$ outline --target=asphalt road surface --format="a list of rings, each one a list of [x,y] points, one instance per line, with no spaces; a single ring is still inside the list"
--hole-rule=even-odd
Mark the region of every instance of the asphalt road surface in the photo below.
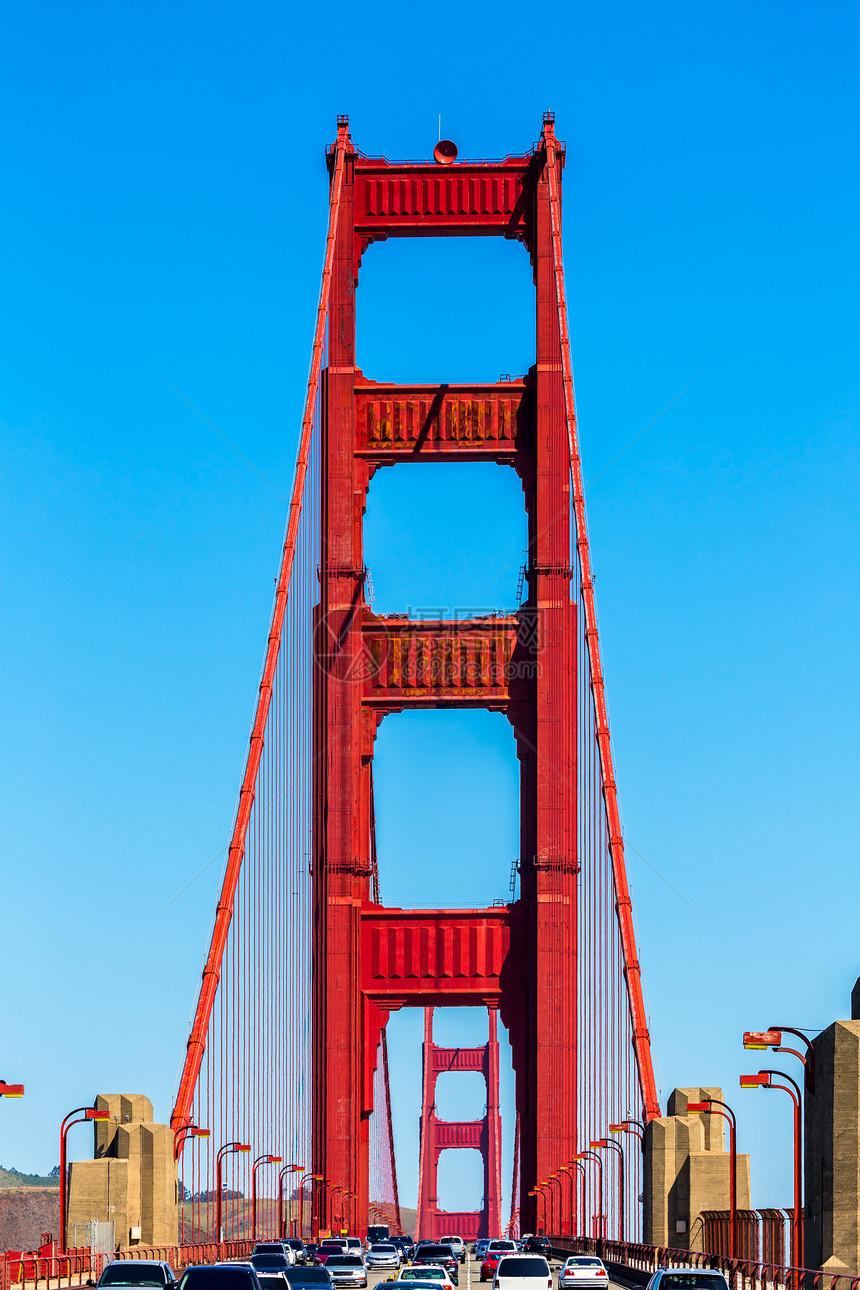
[[[491,1290],[491,1282],[480,1283],[480,1265],[470,1253],[465,1264],[460,1266],[459,1277],[459,1290]],[[391,1272],[368,1270],[368,1290],[374,1290],[390,1276]],[[561,1265],[559,1261],[553,1260],[550,1265],[555,1275]],[[610,1280],[608,1290],[623,1290],[620,1286]]]

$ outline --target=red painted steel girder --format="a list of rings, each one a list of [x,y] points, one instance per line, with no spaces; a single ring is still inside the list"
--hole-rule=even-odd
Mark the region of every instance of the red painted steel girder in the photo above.
[[[433,1045],[431,1049],[431,1069],[435,1074],[455,1072],[484,1072],[487,1064],[487,1046],[475,1048],[446,1048]]]
[[[362,991],[369,998],[390,1008],[408,1004],[463,1006],[477,1002],[496,1003],[501,998],[503,974],[511,952],[512,939],[517,944],[519,924],[516,912],[504,906],[480,910],[401,910],[366,904],[361,909]]]
[[[414,461],[487,461],[515,465],[519,454],[531,450],[534,431],[533,394],[526,376],[490,384],[458,384],[410,386],[373,382],[357,375],[355,389],[355,452],[362,458],[377,465]]]
[[[394,162],[357,156],[355,163],[355,233],[365,244],[392,236],[498,235],[523,239],[530,232],[531,194],[534,179],[533,156],[528,154],[495,162],[459,162],[443,169],[432,163]]]
[[[469,706],[505,709],[511,698],[511,672],[521,630],[518,618],[501,616],[450,622],[427,622],[389,616],[382,618],[366,612],[362,624],[363,652],[363,703],[388,712],[408,707]]]

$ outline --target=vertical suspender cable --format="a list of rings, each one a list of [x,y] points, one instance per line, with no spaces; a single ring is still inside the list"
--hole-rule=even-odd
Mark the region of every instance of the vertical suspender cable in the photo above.
[[[173,1128],[188,1125],[196,1085],[204,1054],[206,1034],[219,984],[222,960],[232,917],[235,896],[245,850],[246,836],[255,794],[286,610],[290,578],[295,552],[322,362],[324,334],[330,291],[335,242],[345,162],[346,128],[340,127],[330,202],[329,222],[313,349],[286,534],[282,555],[264,665],[260,683],[249,748],[215,921],[171,1121]]]
[[[591,692],[597,720],[597,738],[603,795],[607,817],[610,853],[618,918],[633,1027],[633,1037],[646,1120],[660,1115],[636,943],[612,757],[587,531],[584,495],[575,408],[564,280],[557,173],[557,146],[551,117],[546,117],[543,132],[550,197],[554,273],[561,345],[563,383],[580,577],[580,597],[585,616]]]

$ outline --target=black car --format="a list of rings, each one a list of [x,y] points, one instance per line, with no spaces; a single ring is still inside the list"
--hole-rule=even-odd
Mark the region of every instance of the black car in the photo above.
[[[532,1253],[541,1254],[548,1258],[551,1256],[551,1242],[547,1236],[532,1235],[527,1238],[523,1246],[523,1251],[527,1253]]]
[[[186,1268],[179,1284],[181,1290],[261,1290],[254,1268],[248,1264],[237,1264],[193,1265]]]
[[[151,1260],[113,1260],[105,1266],[97,1283],[93,1280],[87,1280],[87,1286],[112,1287],[155,1287],[161,1290],[170,1290],[177,1285],[177,1279],[173,1270],[166,1262]]]
[[[263,1272],[270,1272],[287,1271],[293,1266],[281,1246],[277,1252],[261,1252],[255,1251],[249,1261],[256,1271]]]
[[[325,1266],[297,1267],[290,1268],[286,1275],[286,1280],[289,1286],[297,1290],[302,1290],[306,1287],[327,1287],[332,1285],[332,1277]]]
[[[444,1267],[449,1274],[453,1283],[458,1285],[459,1262],[451,1247],[447,1245],[421,1243],[414,1252],[411,1259],[411,1265],[431,1264]]]

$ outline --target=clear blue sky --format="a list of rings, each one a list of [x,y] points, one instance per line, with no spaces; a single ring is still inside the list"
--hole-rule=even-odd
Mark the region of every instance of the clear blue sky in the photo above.
[[[441,126],[467,156],[495,156],[529,147],[549,106],[567,143],[565,250],[586,480],[596,475],[688,382],[696,382],[587,492],[625,828],[632,846],[631,873],[662,1096],[683,1083],[721,1083],[740,1110],[740,1148],[752,1151],[755,1203],[789,1203],[788,1106],[737,1090],[742,1029],[783,1022],[814,1028],[844,1014],[857,973],[858,485],[858,10],[850,4],[634,4],[373,6],[94,4],[20,4],[6,17],[0,79],[5,199],[2,206],[3,668],[3,1078],[26,1080],[26,1100],[0,1104],[0,1163],[40,1171],[55,1165],[60,1115],[103,1090],[146,1091],[167,1115],[219,878],[220,860],[164,908],[225,846],[242,765],[286,507],[163,383],[169,379],[284,493],[289,490],[321,258],[327,195],[323,150],[342,111],[363,151],[427,156]],[[380,735],[378,776],[383,891],[389,902],[436,903],[440,872],[454,903],[505,895],[516,839],[514,742],[500,719],[391,718]],[[494,378],[533,361],[528,259],[513,243],[373,246],[360,283],[359,357],[372,377]],[[378,607],[511,604],[525,531],[519,487],[502,469],[386,471],[372,485],[366,533]],[[392,1038],[403,1198],[414,1189],[420,1017],[398,1017]],[[397,793],[404,758],[422,791]],[[448,1204],[476,1201],[452,1179]]]

